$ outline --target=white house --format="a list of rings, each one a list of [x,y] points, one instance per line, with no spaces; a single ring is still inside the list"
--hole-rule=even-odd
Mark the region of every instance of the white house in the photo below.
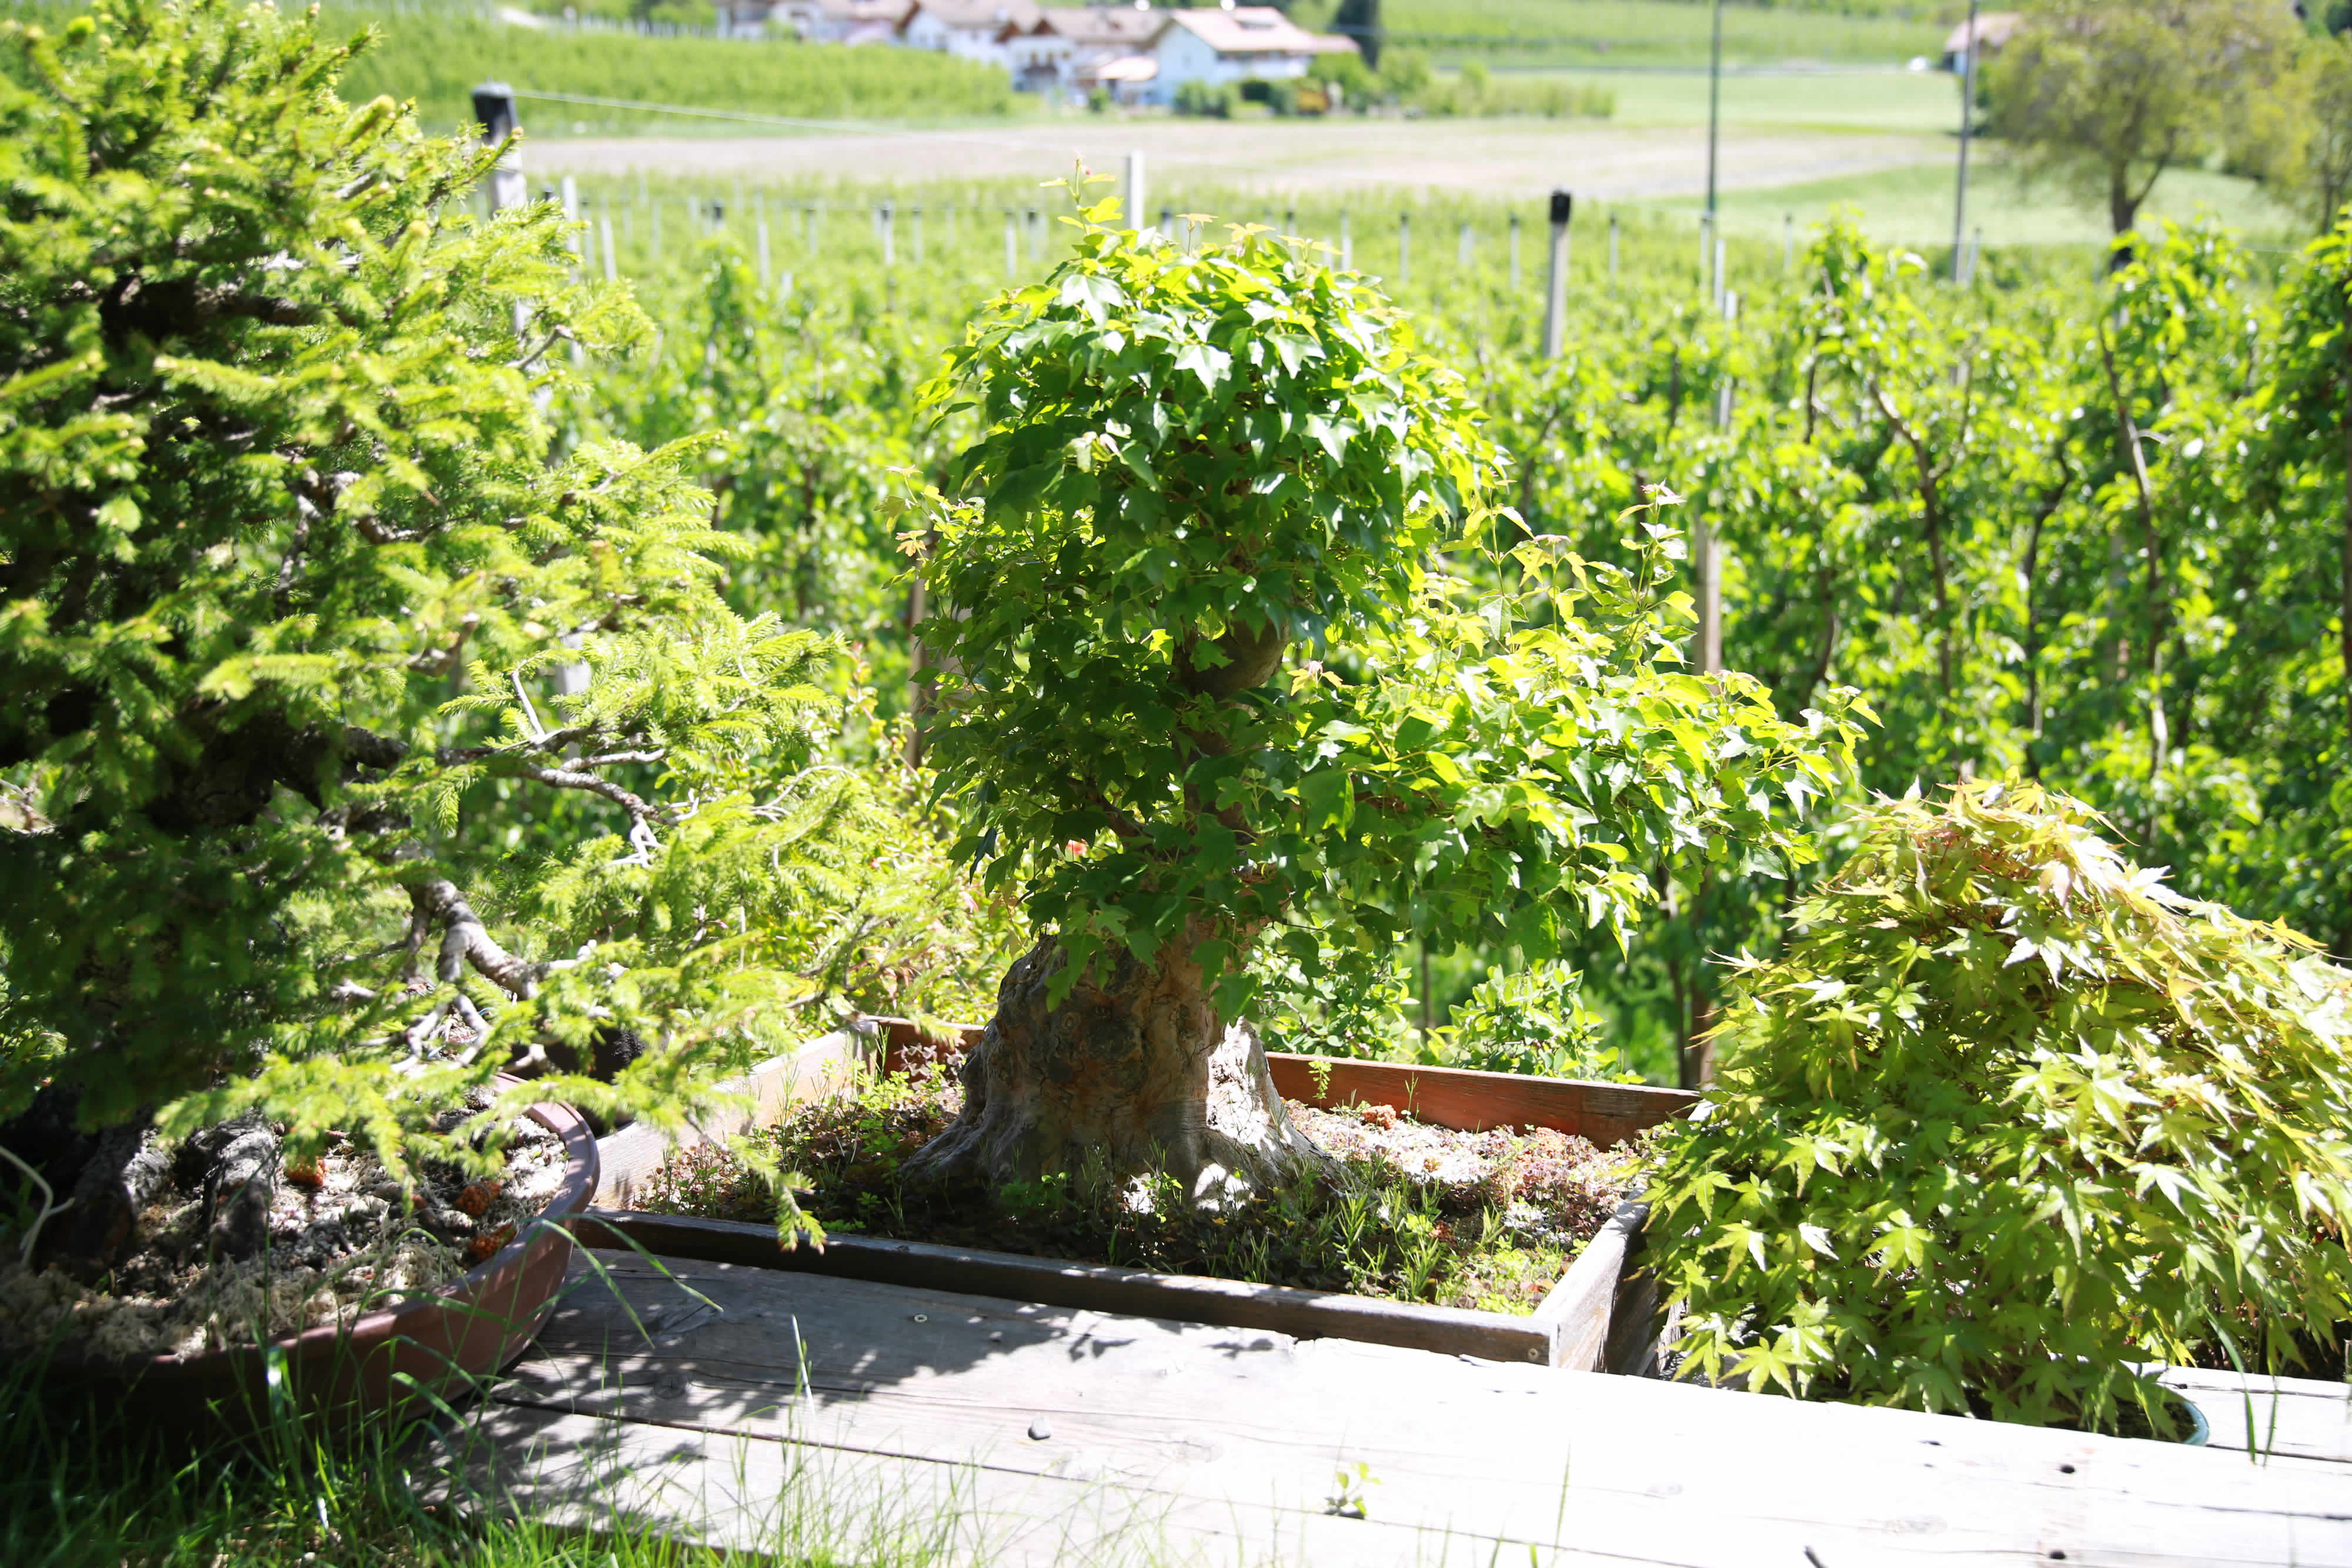
[[[1037,20],[1039,8],[1029,0],[917,0],[898,27],[898,40],[903,47],[932,50],[1012,69],[1004,40],[1032,27]]]
[[[805,41],[845,44],[897,43],[898,28],[913,7],[914,0],[782,0],[770,10],[770,25],[789,27]]]
[[[1160,13],[1164,21],[1152,49],[1159,69],[1143,96],[1146,101],[1170,104],[1185,82],[1202,81],[1215,85],[1253,79],[1276,80],[1305,77],[1315,57],[1339,47],[1352,47],[1350,41],[1322,38],[1301,28],[1273,6],[1235,6],[1230,9],[1181,10]]]
[[[1129,5],[1045,8],[1029,26],[1011,28],[1001,41],[1016,86],[1032,90],[1076,89],[1095,84],[1097,68],[1112,59],[1147,53],[1164,23],[1164,15],[1146,6]]]

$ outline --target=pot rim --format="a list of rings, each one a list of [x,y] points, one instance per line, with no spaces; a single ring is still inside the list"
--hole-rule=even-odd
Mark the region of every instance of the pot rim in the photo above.
[[[595,1139],[583,1116],[568,1105],[543,1101],[527,1107],[523,1113],[560,1136],[567,1160],[563,1182],[535,1218],[518,1224],[515,1239],[457,1278],[393,1305],[372,1310],[346,1322],[326,1323],[262,1342],[225,1346],[187,1355],[173,1352],[144,1356],[99,1356],[53,1352],[51,1365],[67,1370],[112,1368],[163,1369],[194,1367],[207,1362],[255,1356],[276,1349],[291,1357],[348,1339],[389,1335],[402,1321],[449,1308],[452,1298],[488,1288],[498,1274],[520,1266],[530,1250],[554,1236],[568,1244],[570,1234],[553,1221],[586,1209],[593,1199],[597,1167]],[[506,1085],[523,1082],[502,1073],[494,1082]]]

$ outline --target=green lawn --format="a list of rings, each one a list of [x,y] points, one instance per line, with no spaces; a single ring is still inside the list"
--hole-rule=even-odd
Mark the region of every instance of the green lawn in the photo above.
[[[1704,63],[1709,47],[1709,6],[1699,0],[1384,0],[1382,19],[1392,42],[1425,48],[1443,62],[1476,58],[1494,64],[1596,64],[1651,66]],[[1748,65],[1794,61],[1894,62],[1938,52],[1951,23],[1938,20],[1908,20],[1892,14],[1849,15],[1847,11],[1881,11],[1876,5],[1849,5],[1832,12],[1783,4],[1764,6],[1733,3],[1724,8],[1726,58]],[[1328,0],[1293,8],[1303,19],[1318,25],[1330,15]],[[1925,15],[1946,7],[1919,3],[1907,7]]]
[[[1948,245],[1952,231],[1953,167],[1944,162],[1777,188],[1727,192],[1718,204],[1727,234],[1779,234],[1785,216],[1794,215],[1800,234],[1840,205],[1856,207],[1869,231],[1888,244]],[[1986,246],[2100,244],[2110,235],[2104,212],[2082,206],[2053,187],[2024,188],[2000,165],[1997,155],[1978,163],[1971,179],[1970,227],[1982,226]],[[2260,246],[2299,244],[2305,236],[2295,215],[2274,203],[2251,181],[2192,169],[2169,172],[2160,181],[2143,214],[2144,223],[2165,217],[2185,221],[2209,211]],[[1663,204],[1669,210],[1696,213],[1701,204],[1695,198]]]
[[[1725,75],[1721,89],[1723,122],[1745,129],[1771,127],[1873,131],[1938,131],[1955,129],[1958,116],[1958,90],[1952,78],[1941,71],[1853,69]],[[1705,70],[1629,72],[1564,69],[1528,73],[1605,88],[1616,95],[1616,111],[1610,123],[1625,126],[1678,126],[1705,124],[1708,111],[1708,78]]]

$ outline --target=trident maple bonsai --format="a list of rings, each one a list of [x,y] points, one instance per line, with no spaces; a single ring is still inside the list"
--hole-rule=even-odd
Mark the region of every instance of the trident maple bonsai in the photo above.
[[[1004,1182],[1080,1166],[1176,1175],[1201,1203],[1311,1170],[1318,1153],[1287,1124],[1250,1023],[1252,945],[1276,941],[1309,968],[1413,936],[1553,957],[1577,926],[1627,927],[1651,895],[1648,870],[1665,851],[1695,846],[1740,865],[1805,861],[1807,841],[1773,800],[1826,791],[1847,767],[1855,717],[1843,709],[1785,723],[1748,677],[1700,678],[1666,666],[1688,601],[1668,591],[1678,540],[1644,515],[1626,570],[1577,559],[1494,507],[1505,466],[1456,377],[1417,350],[1408,324],[1369,283],[1253,228],[1195,252],[1113,227],[1114,203],[1081,211],[1073,255],[1046,279],[993,301],[928,393],[942,412],[976,405],[984,428],[908,533],[938,612],[920,632],[940,673],[929,754],[965,810],[963,851],[1021,888],[1042,936],[1003,980],[992,1022],[965,1064],[966,1108],[908,1172]]]
[[[544,1096],[674,1125],[796,1000],[828,880],[871,854],[858,791],[813,761],[829,703],[807,683],[827,644],[725,606],[707,503],[673,453],[557,442],[572,356],[623,350],[649,329],[624,289],[575,283],[560,214],[547,204],[477,222],[466,209],[489,155],[424,137],[390,99],[351,109],[332,90],[348,51],[261,7],[104,0],[58,28],[0,25],[0,1103],[9,1186],[44,1211],[43,1251],[103,1268],[167,1165],[155,1139],[253,1114],[282,1129],[289,1166],[339,1134],[372,1146],[396,1176],[425,1156],[488,1170],[520,1105]],[[514,1058],[563,1070],[483,1106],[478,1092]]]

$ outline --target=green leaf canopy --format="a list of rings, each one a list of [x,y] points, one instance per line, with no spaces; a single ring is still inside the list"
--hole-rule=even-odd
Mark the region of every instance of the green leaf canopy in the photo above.
[[[1435,941],[1499,943],[1544,959],[1572,926],[1622,924],[1650,895],[1649,865],[1667,847],[1695,845],[1727,863],[1782,865],[1811,854],[1789,809],[1841,776],[1859,714],[1843,704],[1787,724],[1745,676],[1701,678],[1671,669],[1689,604],[1667,590],[1680,540],[1641,513],[1632,570],[1592,566],[1524,531],[1491,501],[1507,472],[1456,377],[1417,349],[1411,324],[1367,281],[1252,227],[1195,249],[1112,227],[1108,204],[1080,212],[1072,256],[1049,278],[993,301],[929,392],[935,408],[976,407],[986,428],[954,468],[947,497],[919,497],[908,538],[940,612],[920,632],[941,672],[931,745],[945,784],[968,797],[966,852],[992,860],[992,876],[1025,880],[1033,915],[1055,924],[1076,969],[1107,942],[1147,958],[1178,938],[1216,976],[1228,1017],[1251,996],[1239,956],[1271,924],[1312,964],[1328,938],[1368,951],[1412,928]]]

